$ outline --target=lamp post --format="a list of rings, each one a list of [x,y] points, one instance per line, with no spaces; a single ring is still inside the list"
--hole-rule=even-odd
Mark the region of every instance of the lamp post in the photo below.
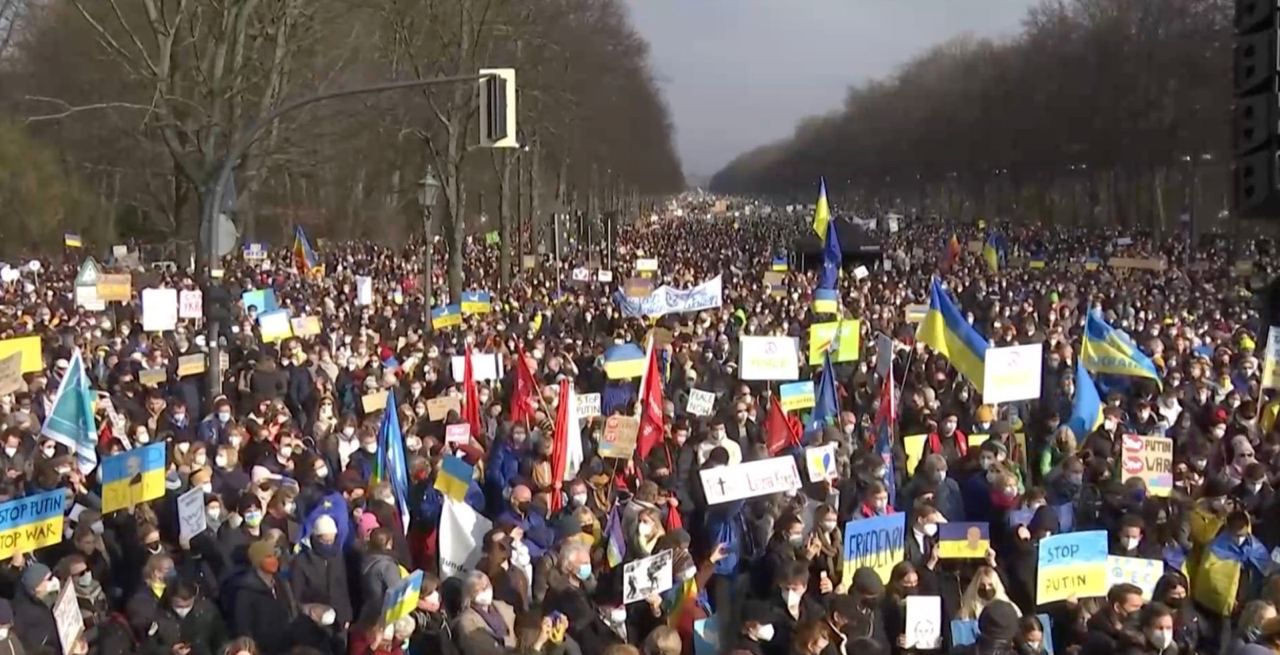
[[[425,243],[424,266],[424,332],[430,332],[432,328],[432,305],[434,250],[434,236],[432,226],[434,215],[433,209],[442,185],[429,167],[426,174],[420,182],[419,199],[422,211],[422,217]]]

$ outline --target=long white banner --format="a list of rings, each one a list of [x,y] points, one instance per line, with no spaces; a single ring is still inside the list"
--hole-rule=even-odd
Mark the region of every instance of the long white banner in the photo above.
[[[665,285],[654,290],[649,296],[641,298],[628,297],[621,293],[615,294],[615,300],[625,317],[662,316],[666,314],[698,311],[720,307],[722,300],[722,277],[717,276],[690,289],[676,289]]]
[[[789,455],[734,465],[701,470],[700,475],[708,505],[799,489],[802,483],[794,458]]]

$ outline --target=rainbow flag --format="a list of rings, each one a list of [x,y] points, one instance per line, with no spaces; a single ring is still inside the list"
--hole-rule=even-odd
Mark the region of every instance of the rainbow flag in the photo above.
[[[301,226],[295,226],[295,239],[293,247],[293,257],[296,270],[302,275],[306,276],[317,275],[324,276],[324,267],[309,242]]]

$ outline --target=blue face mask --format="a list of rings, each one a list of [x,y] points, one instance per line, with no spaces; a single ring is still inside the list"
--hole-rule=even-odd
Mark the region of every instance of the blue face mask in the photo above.
[[[580,580],[587,580],[592,577],[593,571],[592,566],[588,562],[578,566],[577,575]]]

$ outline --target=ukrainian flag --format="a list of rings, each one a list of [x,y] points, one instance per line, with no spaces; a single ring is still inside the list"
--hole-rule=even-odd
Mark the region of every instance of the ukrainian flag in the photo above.
[[[982,390],[985,376],[985,355],[988,343],[965,319],[937,278],[933,278],[928,311],[918,328],[916,338],[947,358],[951,364],[977,388]]]
[[[492,311],[492,303],[491,294],[486,291],[466,291],[462,293],[461,304],[461,311],[464,315],[485,314]]]
[[[994,235],[990,235],[985,243],[982,252],[982,256],[990,272],[994,273],[999,271],[1000,265],[1000,251],[998,250]]]
[[[383,603],[382,625],[390,625],[407,615],[415,609],[420,597],[424,574],[420,569],[403,579],[398,585],[388,590]]]
[[[161,497],[165,492],[165,478],[167,465],[165,443],[158,443],[121,453],[103,460],[100,469],[102,485],[102,510],[104,514],[129,507]]]
[[[1102,421],[1102,402],[1094,382],[1083,364],[1082,360],[1078,359],[1076,364],[1075,385],[1075,391],[1072,414],[1067,424],[1075,434],[1078,441],[1082,441],[1089,434],[1093,432]]]
[[[459,457],[448,455],[443,457],[435,482],[434,488],[446,496],[460,502],[465,502],[465,497],[473,477],[474,468]]]
[[[1253,536],[1248,537],[1242,545],[1237,545],[1233,534],[1228,531],[1221,531],[1209,546],[1199,566],[1193,589],[1193,597],[1197,603],[1214,612],[1217,616],[1228,617],[1235,612],[1241,584],[1245,579],[1245,568],[1251,568],[1247,580],[1252,581],[1253,588],[1246,590],[1245,598],[1255,597],[1260,590],[1261,582],[1273,566],[1265,546]]]
[[[460,304],[451,304],[432,309],[432,328],[446,328],[459,326],[462,322],[462,314]]]
[[[820,178],[820,193],[816,204],[813,222],[813,229],[824,242],[827,236],[827,225],[830,220],[830,209],[827,197],[824,178]]]
[[[839,295],[837,290],[833,289],[815,289],[813,296],[813,311],[817,313],[839,314]]]
[[[771,271],[776,272],[785,272],[789,271],[789,263],[786,256],[775,256],[772,261],[771,266]]]
[[[81,236],[77,233],[72,233],[64,233],[64,246],[68,248],[82,248],[82,241]]]
[[[620,380],[641,377],[645,369],[647,361],[644,350],[631,342],[609,347],[604,356],[604,367],[607,378],[613,380]]]
[[[309,242],[301,226],[295,226],[295,239],[293,247],[293,255],[295,267],[298,272],[305,276],[324,274],[324,267]]]
[[[937,553],[940,559],[946,559],[983,558],[990,547],[989,524],[984,522],[971,522],[967,523],[947,523],[939,525]]]
[[[1134,345],[1125,335],[1108,325],[1096,311],[1088,313],[1080,358],[1085,368],[1091,372],[1152,379],[1160,384],[1160,376],[1153,362]]]

